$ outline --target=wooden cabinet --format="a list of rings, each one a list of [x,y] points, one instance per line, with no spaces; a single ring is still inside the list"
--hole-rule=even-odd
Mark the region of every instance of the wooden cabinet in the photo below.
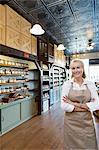
[[[31,27],[31,23],[29,22],[24,18],[20,16],[20,29],[21,33],[27,37],[31,38],[31,34],[30,31]]]
[[[43,108],[42,107],[43,112],[47,111],[49,109],[50,105],[50,91],[49,78],[49,70],[44,70],[43,68],[43,72],[42,76],[43,74],[42,79],[43,79],[42,82],[42,95],[43,93],[42,97],[43,96],[42,100]]]
[[[5,25],[6,29],[6,45],[13,48],[20,50],[21,46],[20,37],[20,30],[21,32],[20,27],[20,15],[17,13],[11,8],[9,6],[5,5],[6,13],[6,25],[5,23],[6,27]]]
[[[38,38],[37,41],[37,52],[38,58],[40,61],[52,63],[54,62],[54,48],[53,44],[49,43],[49,41],[46,41]]]
[[[26,19],[21,16],[11,8],[9,6],[5,5],[6,13],[6,21],[5,26],[6,30],[5,28],[6,36],[6,45],[13,48],[23,51],[27,53],[30,53],[31,55],[31,35],[30,33],[31,23],[26,20]]]
[[[38,48],[37,52],[38,58],[39,60],[44,61],[46,62],[48,59],[48,47],[47,43],[41,40],[42,39],[37,39],[37,44]]]
[[[21,46],[20,33],[13,29],[9,27],[6,27],[6,45],[12,48],[14,48],[20,50]]]
[[[66,73],[65,68],[55,64],[51,64],[53,65],[49,64],[48,66],[44,64],[41,66],[43,66],[41,72],[42,70],[41,76],[42,74],[41,79],[42,87],[41,85],[42,93],[42,111],[44,112],[48,110],[53,104],[61,100],[61,93],[63,84],[66,79]]]
[[[21,120],[23,121],[28,119],[32,117],[33,115],[34,114],[35,114],[34,106],[33,106],[35,102],[35,99],[32,99],[24,101],[21,103]]]
[[[31,32],[30,34],[31,23],[29,22],[24,18],[20,16],[20,50],[22,50],[23,51],[31,54]]]
[[[60,66],[56,64],[53,64],[50,70],[50,104],[53,104],[57,102],[58,101],[60,101],[61,97],[61,93],[63,84],[66,79],[66,73],[65,68]]]
[[[23,60],[21,59],[8,56],[0,55],[0,129],[1,135],[9,131],[23,122],[27,120],[35,115],[40,114],[40,106],[37,105],[40,104],[40,80],[39,82],[40,77],[40,73],[38,69],[34,60],[30,61],[31,60]],[[9,47],[3,46],[2,45],[2,50],[0,48],[0,51],[7,52],[7,48]],[[14,51],[15,50],[11,51],[11,55],[15,55]],[[23,53],[19,51],[18,54],[22,56]],[[4,49],[6,51],[3,51],[3,47]],[[15,52],[17,53],[17,49]]]
[[[20,100],[10,103],[4,105],[0,105],[0,131],[1,135],[9,131],[19,125],[25,121],[38,114],[37,106],[35,102],[35,98],[34,100],[31,96],[31,98],[27,98],[23,99],[20,101]]]
[[[15,126],[19,123],[21,118],[20,117],[20,103],[7,107],[2,108],[4,109],[0,109],[1,123],[1,131],[0,129],[1,133],[3,133],[7,131],[11,130],[11,128]]]
[[[5,5],[6,11],[6,26],[10,27],[12,29],[18,32],[20,32],[20,15],[7,5]]]
[[[21,34],[20,39],[20,50],[31,54],[31,38],[28,37],[23,34]]]

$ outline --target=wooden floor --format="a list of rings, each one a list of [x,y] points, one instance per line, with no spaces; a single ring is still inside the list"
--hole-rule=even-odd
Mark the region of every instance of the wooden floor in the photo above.
[[[37,116],[19,126],[1,137],[0,138],[0,150],[63,150],[63,112],[61,109],[60,104],[56,104],[49,111],[45,113],[40,116]],[[97,122],[97,135],[99,141],[99,125]]]

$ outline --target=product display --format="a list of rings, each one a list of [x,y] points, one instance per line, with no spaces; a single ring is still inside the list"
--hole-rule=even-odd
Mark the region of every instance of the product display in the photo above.
[[[42,82],[43,80],[42,91],[42,96],[43,94],[42,100],[43,98],[42,103],[42,111],[47,111],[49,109],[50,105],[50,92],[49,79],[49,70],[46,69],[45,71],[43,68],[43,74],[42,79],[43,77]]]
[[[29,68],[28,64],[11,61],[7,61],[7,60],[0,59],[0,67],[1,65],[0,72],[0,94],[2,95],[0,101],[3,103],[1,104],[11,102],[21,98],[27,97],[25,96],[29,95],[28,93],[27,95],[28,91],[28,86],[24,84],[27,82],[28,68]]]
[[[0,98],[0,125],[1,123],[0,129],[0,133],[1,135],[7,132],[18,125],[32,117],[38,114],[40,110],[38,110],[38,102],[39,98],[36,98],[40,96],[39,91],[39,71],[36,66],[34,62],[11,57],[2,55],[0,55]],[[3,120],[2,118],[3,116]]]
[[[50,101],[51,105],[57,102],[58,100],[59,102],[61,98],[61,94],[62,86],[65,79],[66,81],[66,72],[64,67],[61,67],[57,65],[53,64],[50,71],[50,80],[51,78],[50,83],[50,89],[51,87],[50,94],[50,98],[51,96]]]

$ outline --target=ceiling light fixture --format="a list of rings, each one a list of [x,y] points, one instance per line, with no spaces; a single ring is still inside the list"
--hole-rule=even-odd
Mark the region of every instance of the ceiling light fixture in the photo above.
[[[65,50],[66,49],[62,43],[61,43],[60,43],[57,48],[57,50]],[[60,41],[62,42],[62,30],[61,26],[62,20],[60,18]],[[61,15],[61,12],[58,13]]]
[[[87,50],[92,50],[94,47],[93,46],[89,46],[88,45]]]
[[[92,42],[92,39],[89,39],[88,42],[87,50],[90,50],[94,49],[95,43]]]
[[[66,49],[63,44],[59,44],[57,48],[57,50],[65,50]]]
[[[36,35],[41,35],[45,33],[45,32],[39,24],[35,24],[30,30],[30,33]]]

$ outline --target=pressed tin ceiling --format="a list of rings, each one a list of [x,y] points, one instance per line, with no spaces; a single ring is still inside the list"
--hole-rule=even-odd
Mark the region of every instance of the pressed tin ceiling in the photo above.
[[[52,38],[55,42],[57,44],[58,44],[62,42],[66,48],[65,53],[66,54],[71,54],[89,52],[99,52],[99,0],[0,0],[2,4],[7,4],[11,7],[19,12],[33,24],[39,22],[42,26],[46,32],[45,34]],[[94,44],[93,49],[89,50],[87,48],[90,43],[90,41]]]

